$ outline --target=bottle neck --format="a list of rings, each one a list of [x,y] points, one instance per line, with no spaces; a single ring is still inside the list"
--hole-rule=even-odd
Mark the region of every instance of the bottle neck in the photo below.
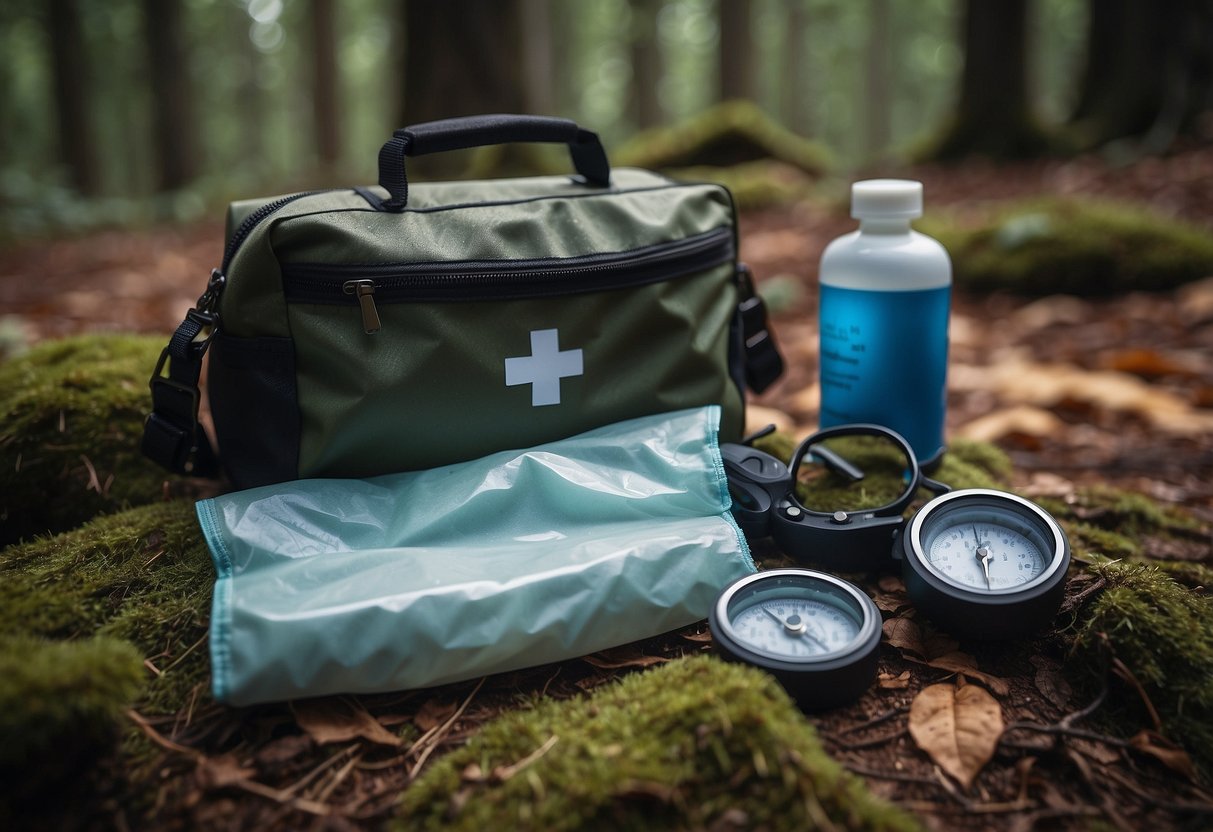
[[[911,218],[866,217],[860,219],[860,232],[867,234],[882,234],[893,235],[911,233]]]

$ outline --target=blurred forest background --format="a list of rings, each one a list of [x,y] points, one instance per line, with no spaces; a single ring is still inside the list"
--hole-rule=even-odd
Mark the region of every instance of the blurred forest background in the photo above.
[[[0,15],[0,237],[163,219],[191,220],[229,199],[316,186],[373,183],[376,149],[396,126],[465,113],[524,111],[568,116],[601,133],[610,151],[642,130],[680,122],[723,100],[748,99],[785,129],[818,142],[835,173],[880,169],[895,161],[930,157],[1063,155],[1099,149],[1116,162],[1166,152],[1187,135],[1206,142],[1213,133],[1213,3],[1205,0],[713,0],[191,0],[5,0]]]

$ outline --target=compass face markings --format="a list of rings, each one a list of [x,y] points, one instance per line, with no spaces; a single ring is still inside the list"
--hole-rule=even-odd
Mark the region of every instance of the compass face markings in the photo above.
[[[928,562],[946,579],[962,587],[990,591],[1006,590],[1030,583],[1047,568],[1048,560],[1039,540],[1039,535],[1015,520],[992,517],[994,511],[976,509],[967,511],[953,511],[926,535],[925,550]],[[988,565],[988,583],[985,570]]]
[[[817,600],[789,598],[759,601],[735,614],[732,620],[732,627],[737,638],[752,648],[760,649],[770,654],[793,658],[822,656],[843,650],[855,640],[860,630],[860,624],[854,618],[835,606]]]

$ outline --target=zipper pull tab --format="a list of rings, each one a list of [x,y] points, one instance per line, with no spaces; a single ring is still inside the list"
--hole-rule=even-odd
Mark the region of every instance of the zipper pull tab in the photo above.
[[[360,304],[364,331],[368,334],[373,334],[381,330],[381,323],[374,299],[375,285],[373,280],[367,279],[345,281],[343,285],[344,293],[356,296]]]

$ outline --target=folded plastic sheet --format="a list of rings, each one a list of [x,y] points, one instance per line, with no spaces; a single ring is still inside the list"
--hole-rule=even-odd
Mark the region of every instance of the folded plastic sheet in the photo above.
[[[570,658],[671,630],[705,617],[718,592],[732,580],[755,569],[744,539],[734,522],[717,440],[719,408],[713,406],[623,422],[525,451],[507,451],[467,463],[364,480],[316,479],[267,486],[199,502],[196,508],[217,570],[210,638],[215,698],[238,705],[343,692],[377,692],[430,686]]]

